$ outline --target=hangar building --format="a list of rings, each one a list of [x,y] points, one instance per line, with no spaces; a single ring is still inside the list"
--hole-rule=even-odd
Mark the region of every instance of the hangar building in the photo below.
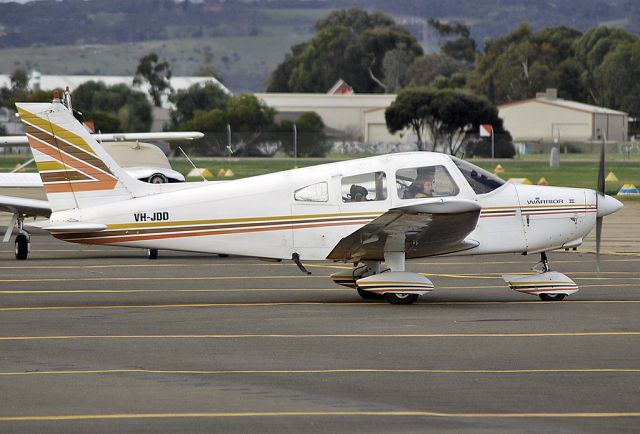
[[[547,89],[545,93],[540,93],[534,98],[498,105],[499,115],[504,121],[504,126],[511,134],[515,142],[540,142],[544,143],[561,142],[586,143],[598,142],[604,137],[610,142],[625,143],[628,131],[628,113],[568,100],[557,98],[557,89]]]

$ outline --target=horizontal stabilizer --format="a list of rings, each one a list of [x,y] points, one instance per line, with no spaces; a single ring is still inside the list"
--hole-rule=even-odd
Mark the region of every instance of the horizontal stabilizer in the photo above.
[[[20,213],[29,216],[36,216],[49,217],[51,214],[51,208],[48,202],[43,200],[32,199],[10,196],[0,195],[0,211],[3,211],[11,213]]]

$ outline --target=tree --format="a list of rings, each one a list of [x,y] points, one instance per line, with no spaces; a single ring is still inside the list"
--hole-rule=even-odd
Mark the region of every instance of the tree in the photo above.
[[[487,42],[483,54],[478,55],[475,69],[469,76],[468,85],[473,92],[487,96],[494,104],[534,97],[537,92],[549,87],[555,87],[567,99],[582,99],[584,95],[578,72],[575,68],[573,45],[581,32],[565,27],[545,28],[534,34],[528,25],[523,24],[511,33]]]
[[[638,80],[640,76],[640,37],[635,40],[621,43],[612,51],[605,56],[602,62],[594,71],[594,82],[601,94],[600,98],[603,105],[628,112],[633,117],[640,117],[640,84]]]
[[[249,156],[262,155],[257,146],[261,143],[258,140],[263,133],[273,128],[275,115],[275,110],[266,106],[266,104],[253,95],[247,94],[243,94],[229,98],[227,114],[227,119],[235,136],[239,138],[241,142],[241,148],[238,150],[245,155]]]
[[[441,77],[449,78],[456,72],[461,72],[469,69],[464,62],[457,60],[445,55],[435,53],[421,56],[414,59],[408,71],[411,86],[428,86],[432,84],[436,78]]]
[[[140,59],[133,82],[134,86],[140,86],[146,81],[149,86],[149,93],[155,106],[157,107],[161,106],[161,97],[167,91],[171,92],[170,80],[172,75],[168,61],[160,62],[157,53],[150,53]]]
[[[410,79],[409,68],[415,58],[414,54],[402,47],[400,47],[387,51],[383,60],[383,70],[385,85],[385,90],[390,93],[394,93],[408,84]]]
[[[171,119],[174,128],[184,122],[188,121],[193,118],[194,114],[197,110],[208,111],[214,109],[226,110],[229,95],[216,84],[212,82],[207,82],[203,84],[195,84],[184,90],[180,90],[169,97],[169,99],[176,107],[171,113]]]
[[[454,22],[450,24],[443,23],[438,20],[433,19],[429,19],[428,24],[436,30],[442,38],[446,39],[441,48],[441,53],[453,59],[467,63],[473,63],[475,59],[476,49],[476,42],[470,35],[470,30],[468,26],[458,22]],[[455,35],[459,36],[455,39],[450,38]]]
[[[422,49],[414,37],[401,27],[397,26],[391,18],[379,13],[370,14],[360,9],[338,10],[316,23],[316,35],[309,41],[292,47],[292,51],[276,69],[270,79],[268,92],[326,92],[340,77],[351,85],[356,92],[368,93],[385,91],[388,82],[394,83],[398,75],[389,80],[385,79],[385,73],[383,64],[386,53],[395,49],[404,50],[402,62],[408,65],[413,58],[422,54]],[[388,64],[388,70],[394,70],[392,57]],[[410,60],[403,59],[408,56]]]
[[[433,104],[433,100],[435,93],[433,89],[427,88],[406,88],[398,93],[396,100],[385,110],[385,118],[388,130],[392,134],[410,127],[417,137],[417,144],[418,150],[423,151],[428,150],[424,140],[428,134],[429,127],[434,121]],[[437,141],[437,137],[431,137]]]
[[[73,107],[83,113],[84,120],[92,120],[96,125],[96,129],[103,131],[108,131],[96,122],[97,117],[102,119],[102,123],[106,122],[109,132],[134,132],[149,131],[152,121],[151,106],[144,94],[133,90],[124,84],[108,86],[103,82],[89,81],[77,87],[72,93]],[[110,121],[112,118],[117,120],[117,124]]]
[[[29,74],[25,69],[21,68],[16,68],[10,76],[11,89],[15,91],[26,91],[28,87],[29,81]]]
[[[283,149],[286,154],[290,156],[294,156],[294,146],[292,134],[294,122],[297,131],[297,157],[325,157],[327,153],[331,150],[332,144],[328,141],[324,131],[325,125],[320,116],[314,112],[305,112],[295,122],[288,120],[283,120],[280,124],[280,131],[283,132],[282,139]]]
[[[453,155],[461,153],[469,141],[476,137],[480,124],[487,123],[491,124],[497,132],[503,133],[503,122],[498,116],[498,111],[488,100],[463,92],[450,89],[416,88],[409,88],[400,92],[398,96],[385,113],[388,130],[393,133],[410,127],[418,137],[418,150],[428,150],[423,140],[429,136],[431,143],[430,150],[442,150]]]
[[[633,41],[634,37],[621,29],[616,29],[600,26],[589,30],[574,42],[573,46],[581,83],[587,94],[589,102],[599,105],[603,104],[602,95],[604,91],[599,85],[600,81],[596,78],[596,70],[603,62],[607,54],[614,51],[619,45]]]

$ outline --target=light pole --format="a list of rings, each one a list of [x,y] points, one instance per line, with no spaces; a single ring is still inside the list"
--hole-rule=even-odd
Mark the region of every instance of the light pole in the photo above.
[[[294,167],[297,167],[297,127],[295,123],[293,123],[293,134],[294,154]]]

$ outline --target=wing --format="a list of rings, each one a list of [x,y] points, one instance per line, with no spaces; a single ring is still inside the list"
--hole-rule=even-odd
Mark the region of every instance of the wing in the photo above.
[[[384,251],[404,251],[407,259],[455,252],[469,249],[478,246],[477,242],[465,239],[476,227],[481,207],[474,201],[459,199],[430,199],[419,204],[393,208],[341,240],[326,258],[345,261],[360,260],[384,260]]]
[[[12,213],[20,213],[29,216],[38,216],[49,217],[51,214],[51,207],[47,201],[17,197],[0,195],[0,211]]]

